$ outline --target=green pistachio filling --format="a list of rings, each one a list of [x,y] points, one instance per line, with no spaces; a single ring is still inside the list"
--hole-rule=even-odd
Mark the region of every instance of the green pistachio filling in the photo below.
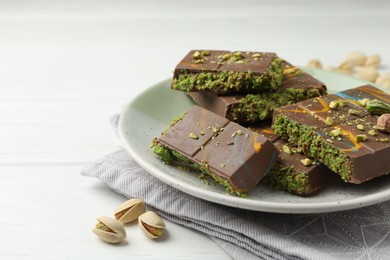
[[[317,161],[321,162],[331,170],[339,174],[345,182],[349,179],[352,172],[352,165],[351,161],[346,154],[326,140],[317,133],[317,129],[314,127],[305,126],[293,121],[282,115],[276,116],[276,118],[272,126],[275,134],[279,135],[282,139],[286,140],[291,144],[301,147],[305,155]]]
[[[264,120],[272,118],[272,114],[275,109],[279,107],[305,100],[311,98],[321,96],[321,91],[318,89],[304,89],[288,88],[282,91],[274,92],[269,92],[258,94],[247,94],[244,98],[240,99],[238,103],[231,106],[227,114],[227,118],[232,121],[240,123],[253,123]]]
[[[214,93],[223,95],[240,92],[247,93],[251,93],[275,90],[281,85],[283,76],[281,65],[282,60],[279,58],[275,58],[265,75],[255,75],[252,71],[244,72],[225,71],[211,72],[204,71],[199,73],[190,73],[184,70],[177,77],[173,79],[172,85],[172,89],[184,91],[202,91],[206,90]]]
[[[203,173],[212,178],[212,180],[219,184],[223,186],[227,192],[233,193],[237,195],[242,197],[246,197],[246,194],[232,187],[228,181],[228,180],[222,178],[209,170],[207,164],[199,164],[192,161],[183,155],[178,152],[167,147],[159,143],[158,143],[157,139],[154,139],[151,147],[153,151],[156,155],[160,157],[163,162],[169,165],[175,165],[175,163],[185,164],[189,168],[198,170]],[[204,177],[203,175],[199,177]]]
[[[300,195],[310,195],[313,191],[308,184],[308,176],[305,172],[301,172],[297,170],[294,166],[285,166],[277,162],[270,172],[265,177],[262,181],[268,185],[275,189],[281,190]]]

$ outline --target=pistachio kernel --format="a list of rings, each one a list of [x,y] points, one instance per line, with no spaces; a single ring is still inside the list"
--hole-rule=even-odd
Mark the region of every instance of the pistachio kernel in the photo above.
[[[368,135],[372,136],[376,136],[377,134],[377,132],[373,129],[372,129],[367,132],[368,134]]]
[[[362,124],[358,124],[356,127],[360,130],[364,131],[365,130],[365,126]]]
[[[361,106],[365,107],[370,100],[368,98],[364,98],[362,99],[361,99],[357,101]]]
[[[327,117],[325,121],[325,124],[329,126],[332,126],[334,122],[333,119],[334,118],[328,117]]]
[[[227,53],[222,56],[222,60],[226,61],[227,60],[231,58],[231,54],[229,53]]]
[[[379,140],[384,143],[388,143],[389,142],[389,138],[383,138]]]
[[[333,110],[334,109],[335,109],[339,106],[339,102],[333,100],[333,102],[332,100],[329,104],[329,108]]]
[[[283,145],[282,149],[284,153],[291,155],[292,153],[292,151],[288,145]]]
[[[359,115],[361,114],[359,110],[353,109],[349,109],[348,112],[348,114],[357,116],[361,116]]]
[[[204,63],[204,60],[202,59],[198,59],[193,62],[196,64]]]
[[[306,159],[302,159],[300,160],[301,162],[304,166],[308,166],[312,165],[313,162],[308,158],[304,158]]]
[[[333,137],[337,137],[341,134],[341,130],[339,129],[335,129],[331,131],[330,131],[329,135]]]
[[[192,57],[195,59],[200,59],[201,57],[201,55],[199,51],[197,51],[193,53]]]
[[[201,53],[202,56],[209,56],[211,54],[210,51],[206,50],[203,50]]]
[[[261,56],[261,54],[260,53],[256,53],[252,55],[252,58],[260,58]]]
[[[190,139],[191,138],[193,139],[197,139],[200,137],[196,136],[198,135],[192,132],[189,134]]]
[[[363,134],[361,135],[356,135],[356,141],[358,142],[362,142],[367,141],[368,138],[367,135]]]

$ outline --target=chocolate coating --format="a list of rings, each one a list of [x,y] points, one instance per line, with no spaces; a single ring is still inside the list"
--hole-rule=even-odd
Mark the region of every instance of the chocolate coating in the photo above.
[[[246,72],[250,71],[257,75],[265,75],[268,69],[276,55],[275,53],[253,52],[243,52],[244,57],[250,61],[243,63],[227,62],[223,62],[222,56],[230,52],[220,50],[216,50],[210,51],[210,56],[204,56],[203,63],[195,63],[193,56],[197,50],[191,50],[180,62],[176,67],[174,73],[174,78],[176,77],[184,70],[191,73],[197,73],[203,71],[217,72],[222,71],[227,71]],[[258,53],[261,55],[258,61],[254,61],[251,57],[254,53]],[[203,52],[200,49],[199,52]]]
[[[376,123],[377,117],[369,114],[364,107],[360,106],[356,101],[366,97],[370,98],[374,97],[385,102],[390,102],[390,95],[372,86],[366,85],[342,92],[336,95],[328,95],[323,97],[308,100],[289,106],[278,108],[274,113],[274,122],[279,118],[284,118],[300,126],[313,129],[309,137],[300,136],[292,126],[290,129],[279,129],[277,133],[294,145],[298,145],[302,147],[306,155],[322,162],[330,168],[340,174],[346,181],[357,184],[390,173],[390,142],[380,141],[390,137],[390,134],[377,132],[374,136],[368,134],[368,130],[373,130]],[[341,100],[346,104],[335,109],[329,109],[329,102],[333,100]],[[346,158],[345,165],[337,165],[336,160],[341,157]],[[333,119],[333,125],[328,125],[324,124],[327,116]],[[357,141],[359,135],[363,135],[368,139],[365,141]],[[340,133],[336,136],[331,134],[335,129]],[[343,176],[342,171],[349,171],[348,176]],[[317,136],[314,143],[309,138],[313,138],[313,134]],[[322,143],[327,145],[321,145],[319,141],[322,138]],[[352,108],[354,110],[353,114],[349,113]],[[334,158],[336,151],[338,157]],[[327,149],[335,149],[332,151]],[[325,153],[329,153],[328,157]]]
[[[196,104],[230,120],[243,124],[244,123],[256,123],[262,121],[259,117],[257,120],[253,119],[253,121],[249,122],[244,118],[238,118],[236,119],[231,117],[229,112],[235,109],[240,109],[242,103],[252,101],[245,101],[246,95],[241,94],[237,95],[232,95],[222,96],[206,91],[199,91],[195,92],[188,92],[187,94]],[[283,79],[282,84],[279,90],[274,93],[282,93],[289,89],[300,89],[305,91],[318,90],[319,95],[324,95],[327,93],[327,89],[324,83],[320,81],[298,68],[293,66],[284,60],[282,63],[283,73]],[[270,115],[265,117],[264,120],[272,118],[273,109],[277,107],[304,100],[306,98],[294,99],[296,98],[290,100],[286,97],[285,101],[281,101],[278,94],[274,95],[272,93],[257,94],[257,96],[267,102],[265,106],[256,108],[258,114],[264,111]],[[254,107],[257,105],[255,104],[250,107]]]
[[[281,185],[282,180],[273,180],[274,177],[266,175],[265,182],[271,184],[271,186],[297,194],[303,196],[308,196],[320,192],[330,185],[334,178],[335,174],[331,170],[321,163],[317,163],[309,166],[304,166],[300,160],[307,158],[306,156],[300,153],[296,153],[288,154],[283,151],[283,146],[287,144],[287,142],[279,138],[272,130],[269,124],[265,124],[249,128],[270,140],[271,140],[280,152],[278,156],[277,161],[274,167],[274,170],[279,172],[286,173],[287,169],[292,168],[295,175],[307,176],[307,182],[305,186],[300,189],[294,189]],[[270,174],[273,174],[272,170]]]
[[[159,143],[176,151],[188,158],[189,160],[198,164],[205,170],[210,172],[229,182],[229,183],[234,190],[246,193],[252,190],[259,181],[273,166],[279,152],[272,143],[264,137],[254,132],[200,107],[194,106],[191,110],[186,113],[183,118],[162,134],[158,139]]]

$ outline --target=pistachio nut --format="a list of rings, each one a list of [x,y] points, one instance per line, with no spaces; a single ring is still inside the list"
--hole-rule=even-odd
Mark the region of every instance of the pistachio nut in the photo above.
[[[357,65],[361,66],[365,64],[367,60],[367,56],[363,53],[362,52],[354,51],[355,52],[351,52],[346,56],[345,60],[353,63]]]
[[[155,213],[151,211],[147,211],[138,218],[138,223],[141,229],[145,234],[148,237],[152,239],[156,239],[160,237],[163,233],[165,228],[165,224],[159,216]]]
[[[381,131],[386,133],[390,133],[390,114],[383,114],[378,118],[376,128]]]
[[[108,217],[102,216],[97,218],[98,222],[95,227],[92,231],[101,239],[106,242],[111,243],[119,243],[123,241],[127,236],[126,231],[123,224],[120,222],[110,217]]]
[[[139,216],[145,212],[145,204],[142,200],[138,199],[131,199],[126,201],[117,207],[114,213],[116,219],[124,224],[132,222],[138,219]]]

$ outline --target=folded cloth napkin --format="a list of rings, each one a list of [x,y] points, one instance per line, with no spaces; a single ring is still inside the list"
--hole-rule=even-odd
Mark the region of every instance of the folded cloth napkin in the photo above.
[[[97,178],[104,182],[112,189],[128,197],[137,197],[145,201],[149,208],[168,220],[204,233],[210,236],[224,251],[235,259],[388,259],[388,253],[390,249],[390,201],[372,206],[353,210],[332,213],[314,214],[297,214],[293,215],[258,212],[225,206],[202,200],[182,192],[160,181],[148,173],[135,162],[125,150],[119,150],[98,160],[87,166],[82,171],[83,175]],[[115,117],[111,122],[116,125]]]

